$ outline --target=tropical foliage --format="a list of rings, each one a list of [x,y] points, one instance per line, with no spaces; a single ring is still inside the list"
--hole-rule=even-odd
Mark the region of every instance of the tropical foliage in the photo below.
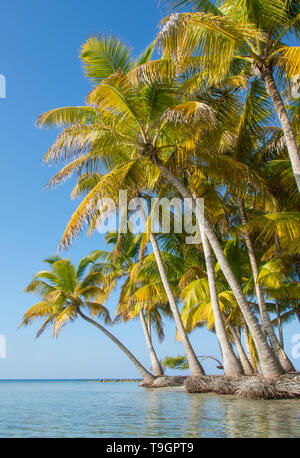
[[[77,180],[71,198],[82,198],[62,236],[60,248],[69,248],[73,240],[85,229],[92,233],[110,211],[104,198],[111,198],[118,208],[120,191],[126,191],[128,199],[144,198],[147,208],[139,207],[140,217],[145,223],[145,232],[132,235],[126,220],[119,213],[119,231],[105,236],[110,250],[96,250],[83,259],[76,270],[68,260],[55,258],[48,260],[52,270],[37,273],[26,291],[40,294],[43,300],[28,310],[23,319],[24,325],[36,318],[45,318],[38,335],[51,323],[56,336],[64,324],[80,316],[106,333],[111,338],[112,334],[93,318],[103,318],[108,325],[139,318],[143,327],[154,376],[163,375],[163,368],[152,341],[152,329],[163,340],[163,316],[174,317],[177,338],[183,342],[186,356],[164,359],[167,367],[189,368],[193,376],[205,373],[188,338],[189,333],[204,326],[219,339],[225,375],[252,374],[260,371],[267,376],[293,371],[294,367],[284,351],[284,325],[296,317],[300,322],[300,221],[299,100],[288,95],[283,103],[283,88],[291,86],[294,76],[300,72],[300,47],[289,46],[289,38],[299,36],[299,4],[290,0],[225,1],[174,0],[166,2],[175,11],[163,20],[156,41],[135,59],[126,45],[113,36],[93,36],[82,45],[80,56],[86,75],[94,85],[86,100],[86,105],[53,109],[38,117],[38,126],[61,127],[59,135],[44,157],[45,162],[63,165],[47,185],[53,187],[74,176]],[[201,235],[198,244],[187,244],[184,230],[179,233],[174,229],[180,218],[174,209],[170,209],[171,231],[151,231],[153,212],[148,211],[152,198],[189,198],[192,208],[197,198],[205,198],[205,215],[194,214],[195,234]],[[151,375],[113,335],[114,340],[134,363],[145,379],[151,381]],[[120,288],[113,321],[104,304]],[[155,44],[161,51],[161,58],[152,60]],[[159,211],[158,229],[162,229],[162,215]]]

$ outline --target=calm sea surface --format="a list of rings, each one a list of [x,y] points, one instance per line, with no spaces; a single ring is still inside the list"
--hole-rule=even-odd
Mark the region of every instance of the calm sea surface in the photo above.
[[[179,389],[151,390],[138,387],[138,383],[103,383],[88,381],[0,381],[0,437],[103,437],[110,438],[133,437],[168,437],[172,438],[197,437],[300,437],[300,400],[260,401],[241,400],[234,396],[224,396],[209,394],[188,394]]]

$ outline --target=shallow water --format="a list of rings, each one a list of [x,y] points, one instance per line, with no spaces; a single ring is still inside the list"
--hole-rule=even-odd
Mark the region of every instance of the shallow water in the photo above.
[[[172,438],[217,437],[300,437],[300,400],[254,401],[240,399],[234,396],[223,396],[211,394],[189,394],[179,389],[146,389],[138,387],[138,383],[102,383],[87,381],[0,381],[0,437],[103,437],[110,438],[133,437],[168,437]]]

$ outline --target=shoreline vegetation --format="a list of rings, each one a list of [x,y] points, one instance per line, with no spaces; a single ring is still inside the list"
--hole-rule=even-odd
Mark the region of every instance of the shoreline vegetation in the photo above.
[[[146,388],[157,389],[176,387],[181,387],[188,393],[213,393],[221,395],[238,395],[240,398],[273,400],[278,399],[295,399],[300,398],[300,372],[295,372],[269,379],[265,378],[260,375],[250,376],[245,376],[227,377],[223,375],[189,376],[161,376],[157,377],[152,384],[146,383],[141,379],[109,379],[89,380],[89,382],[104,383],[126,383],[131,382],[135,383],[139,382],[139,386]]]
[[[104,383],[118,383],[137,382],[142,382],[142,379],[97,379],[93,380],[88,380],[89,382]]]
[[[37,338],[51,325],[56,338],[65,325],[79,319],[96,328],[115,344],[135,366],[143,380],[141,386],[152,388],[184,386],[187,392],[230,394],[252,399],[282,399],[300,397],[300,377],[285,349],[284,326],[294,319],[300,321],[300,97],[294,81],[300,73],[300,47],[288,45],[290,38],[299,38],[300,4],[287,0],[258,0],[258,14],[245,2],[220,0],[215,5],[208,1],[171,0],[165,2],[170,8],[153,43],[136,59],[123,42],[112,35],[91,36],[81,47],[80,58],[86,74],[93,86],[86,99],[86,105],[51,109],[38,117],[37,126],[61,128],[56,140],[44,156],[45,163],[60,164],[61,168],[47,184],[51,188],[74,176],[78,179],[70,197],[83,199],[71,217],[60,242],[59,249],[68,249],[81,232],[87,229],[89,235],[103,226],[113,213],[107,199],[117,208],[119,227],[105,235],[106,250],[95,249],[76,265],[58,255],[46,259],[47,268],[35,274],[25,291],[39,295],[41,299],[24,313],[21,327],[42,319]],[[225,375],[205,375],[205,360],[208,356],[198,357],[189,338],[189,333],[204,327],[216,336],[222,357],[220,362],[214,358]],[[137,319],[140,323],[151,363],[151,371],[114,334],[115,325]],[[185,355],[160,360],[153,342],[153,334],[164,341],[164,318],[173,320],[176,338],[182,343]],[[164,375],[165,367],[189,368],[190,377]],[[122,201],[125,192],[130,201],[124,215]],[[113,298],[117,298],[113,313],[105,306]],[[188,201],[189,225],[182,209]],[[201,198],[204,202],[203,212],[197,210]],[[158,209],[155,220],[153,199]],[[160,53],[157,59],[153,58],[155,49]]]
[[[180,386],[184,386],[186,392],[191,393],[213,393],[221,395],[237,395],[242,398],[255,399],[263,399],[267,400],[272,399],[291,399],[300,398],[300,371],[294,373],[284,374],[274,378],[265,378],[260,375],[228,377],[221,375],[191,376],[158,377],[152,385],[148,385],[143,382],[139,385],[149,388],[160,388]]]

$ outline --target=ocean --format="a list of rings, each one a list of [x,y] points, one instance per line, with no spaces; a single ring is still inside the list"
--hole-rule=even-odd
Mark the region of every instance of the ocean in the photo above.
[[[115,382],[101,383],[97,381],[77,380],[50,380],[10,381],[0,380],[0,437],[8,438],[48,437],[52,438],[73,437],[133,438],[137,437],[197,438],[270,437],[300,437],[300,400],[277,400],[273,401],[240,399],[235,396],[225,396],[210,394],[189,394],[179,388],[157,389],[148,389],[139,387],[137,382]]]

